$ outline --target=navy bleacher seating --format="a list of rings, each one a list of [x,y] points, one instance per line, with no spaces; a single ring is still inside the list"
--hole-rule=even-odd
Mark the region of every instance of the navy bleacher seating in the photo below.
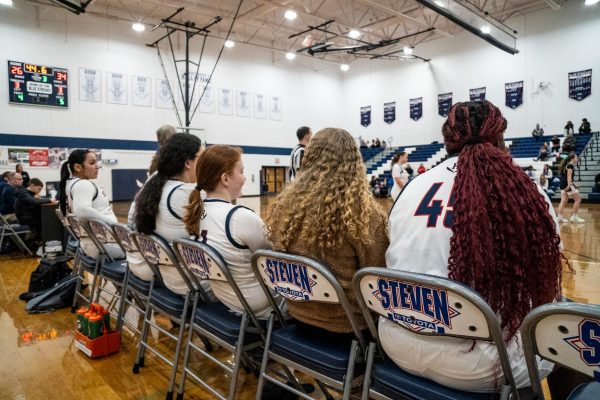
[[[368,161],[384,150],[385,149],[381,147],[379,148],[360,148],[360,152],[363,159],[363,163]]]

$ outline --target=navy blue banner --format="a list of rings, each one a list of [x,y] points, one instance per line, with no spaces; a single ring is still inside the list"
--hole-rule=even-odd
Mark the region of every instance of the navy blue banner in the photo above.
[[[369,126],[371,122],[371,106],[365,106],[367,107],[362,107],[360,108],[361,120],[361,125],[365,127]]]
[[[524,81],[519,81],[517,82],[505,83],[505,105],[510,108],[514,109],[518,107],[522,104],[523,100],[523,93]]]
[[[447,117],[452,104],[452,92],[448,92],[450,93],[438,94],[438,114],[443,117]]]
[[[592,69],[587,70],[574,72],[568,74],[569,84],[569,97],[578,101],[583,100],[591,94],[592,78]]]
[[[416,98],[412,99],[409,100],[410,114],[410,118],[416,121],[422,117],[422,112],[423,108],[422,107],[423,99],[421,96],[420,98]]]
[[[477,88],[471,89],[469,90],[470,100],[471,101],[484,101],[486,96],[486,87],[479,87],[481,88]]]
[[[390,102],[388,103],[384,103],[384,122],[391,124],[396,120],[396,103],[394,102]]]

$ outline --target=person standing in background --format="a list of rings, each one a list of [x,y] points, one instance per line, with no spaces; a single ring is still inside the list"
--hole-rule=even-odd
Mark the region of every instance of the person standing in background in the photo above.
[[[27,188],[29,184],[30,178],[29,174],[25,171],[23,169],[22,163],[21,165],[20,163],[16,165],[16,167],[15,171],[21,175],[23,179],[22,187]]]
[[[398,196],[404,187],[408,182],[409,178],[409,174],[403,167],[408,161],[408,156],[406,152],[402,152],[395,155],[392,160],[392,177],[394,184],[391,193],[392,200],[395,201]]]
[[[300,171],[305,150],[312,136],[312,132],[310,128],[305,126],[298,128],[298,129],[296,134],[299,142],[293,150],[292,149],[291,155],[290,178],[290,182],[294,181]]]
[[[158,128],[156,132],[157,140],[159,144],[159,149],[164,146],[168,139],[172,137],[176,132],[176,128],[170,125],[164,125]],[[158,150],[153,157],[147,174],[151,175],[157,171],[158,161]]]

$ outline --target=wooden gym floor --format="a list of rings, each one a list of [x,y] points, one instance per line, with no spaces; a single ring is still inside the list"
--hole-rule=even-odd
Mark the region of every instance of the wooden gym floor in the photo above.
[[[147,351],[146,366],[139,375],[133,375],[132,370],[137,342],[128,330],[124,331],[121,351],[108,357],[92,361],[74,348],[73,337],[76,317],[67,308],[46,314],[29,315],[24,310],[25,303],[17,299],[19,294],[27,290],[30,273],[35,269],[39,260],[14,254],[0,257],[0,400],[75,399],[93,400],[98,399],[164,399],[170,369]],[[564,224],[560,228],[566,256],[577,273],[565,272],[563,276],[564,294],[576,302],[600,304],[600,205],[584,204],[579,214],[587,222],[578,225]],[[227,383],[223,372],[210,363],[195,360],[193,364],[203,376],[209,377],[212,382],[225,388]],[[242,371],[239,383],[238,399],[254,399],[257,378]],[[246,205],[265,217],[274,197],[243,198],[237,203]],[[185,399],[211,399],[210,394],[188,379],[185,392]],[[174,348],[163,335],[153,331],[152,337],[164,348]],[[127,204],[115,204],[114,208],[121,221],[126,220]],[[381,207],[388,209],[392,203],[387,200],[380,200]],[[226,356],[222,351],[216,350],[217,356]],[[168,321],[158,321],[169,327]],[[127,318],[134,319],[129,313]]]

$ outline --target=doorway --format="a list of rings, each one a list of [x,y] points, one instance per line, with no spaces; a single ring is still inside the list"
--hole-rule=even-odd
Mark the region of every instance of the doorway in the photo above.
[[[269,167],[263,166],[261,172],[262,181],[261,194],[266,195],[272,194],[276,194],[282,191],[285,183],[286,169],[285,167]]]

